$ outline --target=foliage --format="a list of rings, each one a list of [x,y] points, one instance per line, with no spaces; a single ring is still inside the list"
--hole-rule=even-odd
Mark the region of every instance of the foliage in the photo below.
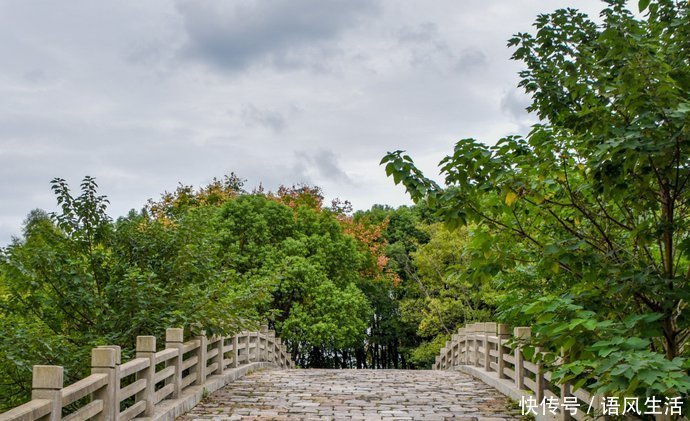
[[[594,312],[574,303],[571,298],[543,297],[524,307],[525,316],[536,316],[538,323],[533,334],[548,336],[552,351],[541,356],[548,363],[552,363],[562,355],[580,357],[576,359],[569,358],[555,370],[555,374],[564,381],[569,381],[575,389],[587,385],[605,395],[633,396],[640,393],[645,397],[661,392],[670,397],[690,392],[690,378],[683,370],[684,359],[678,357],[669,361],[663,354],[650,350],[650,338],[658,334],[654,324],[662,315],[631,315],[623,317],[619,320],[603,320]],[[533,353],[535,348],[527,347],[527,354]],[[519,319],[521,315],[511,314]],[[591,379],[597,379],[592,384]]]
[[[370,210],[357,212],[354,219],[364,225],[375,224],[382,227],[380,237],[386,241],[386,271],[395,275],[395,280],[389,289],[364,290],[374,307],[375,316],[369,340],[372,347],[381,349],[381,355],[386,357],[375,366],[387,367],[401,365],[405,367],[430,367],[433,362],[432,354],[440,349],[440,341],[465,323],[478,320],[489,320],[495,307],[496,295],[491,278],[473,265],[473,254],[485,251],[470,249],[468,230],[451,231],[433,219],[423,206],[393,208],[375,205]]]
[[[310,293],[310,297],[302,303],[295,303],[291,310],[290,315],[282,324],[282,333],[284,338],[297,345],[292,347],[298,350],[297,355],[301,356],[300,360],[314,366],[336,366],[347,367],[347,353],[353,353],[357,347],[361,347],[365,339],[371,311],[366,296],[352,283],[343,289],[337,287],[331,282],[327,281],[315,287]],[[322,352],[325,350],[333,350],[330,352]],[[334,361],[323,361],[330,359]]]
[[[245,195],[226,203],[221,210],[221,241],[224,264],[243,277],[263,285],[272,292],[272,300],[263,310],[277,330],[288,342],[295,358],[302,365],[321,366],[340,366],[355,353],[354,348],[363,348],[370,317],[368,301],[360,289],[370,284],[380,284],[383,276],[376,265],[377,257],[371,254],[371,248],[348,233],[346,228],[354,225],[347,218],[322,207],[320,197],[310,198],[316,191],[300,188],[296,191],[281,189],[279,195]]]
[[[4,338],[8,339],[0,349],[0,366],[7,377],[3,376],[0,392],[8,406],[26,397],[32,364],[52,363],[66,366],[67,382],[84,375],[91,347],[104,344],[119,344],[131,353],[137,335],[162,334],[169,326],[204,327],[209,333],[234,332],[257,319],[257,303],[269,301],[266,294],[223,266],[219,256],[220,244],[216,223],[218,210],[209,207],[190,210],[178,218],[174,227],[133,212],[113,223],[105,212],[105,198],[96,194],[96,181],[87,177],[82,184],[82,193],[74,198],[64,180],[56,179],[52,185],[63,211],[50,217],[42,211],[33,211],[25,223],[23,239],[15,241],[3,250],[0,262],[0,321]]]
[[[472,271],[472,255],[469,251],[468,242],[468,229],[452,231],[438,223],[424,227],[424,231],[429,234],[430,241],[420,247],[412,256],[416,270],[417,285],[420,290],[418,294],[425,303],[421,312],[423,316],[419,323],[418,331],[421,337],[429,337],[442,333],[449,334],[456,330],[458,326],[474,321],[491,319],[495,305],[495,294],[488,278],[478,279]],[[420,307],[418,303],[413,307]]]
[[[236,174],[232,173],[230,175],[226,175],[221,179],[214,178],[209,184],[195,191],[193,186],[180,184],[174,192],[166,192],[162,194],[160,199],[156,201],[149,199],[146,205],[146,211],[155,219],[166,222],[170,222],[190,208],[202,206],[218,206],[235,197],[245,192],[243,188],[245,180],[240,179]]]
[[[411,352],[410,361],[415,366],[428,368],[432,366],[435,361],[435,358],[439,355],[440,351],[445,345],[450,336],[445,334],[440,334],[433,338],[433,340],[423,342]]]
[[[24,236],[0,251],[0,328],[7,339],[0,346],[0,394],[4,406],[12,406],[28,398],[32,364],[51,363],[65,366],[68,383],[84,376],[91,347],[104,344],[121,344],[126,357],[131,356],[137,335],[162,334],[168,326],[183,326],[192,334],[204,328],[207,334],[229,334],[268,321],[286,341],[300,365],[323,367],[369,366],[378,359],[377,346],[371,346],[369,332],[380,332],[380,320],[372,313],[372,303],[380,307],[394,283],[395,274],[385,269],[387,244],[383,236],[386,223],[353,220],[348,202],[335,201],[330,208],[324,207],[320,188],[308,186],[281,187],[277,192],[243,191],[243,181],[233,174],[199,189],[181,185],[174,193],[164,193],[159,201],[150,200],[142,213],[132,212],[114,222],[106,213],[108,198],[98,194],[95,179],[86,176],[78,196],[73,196],[65,179],[55,179],[52,184],[61,212],[50,215],[40,210],[30,212],[24,227]]]
[[[510,295],[504,296],[503,317],[526,313],[542,334],[535,340],[545,346],[565,334],[583,347],[571,347],[569,358],[588,366],[576,376],[601,391],[635,394],[685,392],[685,358],[690,330],[687,308],[690,257],[688,220],[690,165],[690,121],[689,8],[688,2],[641,2],[641,9],[648,11],[642,20],[634,16],[621,0],[608,0],[599,25],[575,10],[567,9],[537,17],[536,34],[520,33],[508,43],[516,49],[513,57],[525,64],[520,85],[534,98],[530,109],[544,121],[534,127],[527,137],[509,136],[489,147],[472,139],[461,140],[439,166],[445,178],[443,187],[425,176],[402,151],[391,152],[381,161],[396,183],[403,183],[414,200],[430,206],[451,228],[475,223],[483,234],[472,239],[472,248],[488,250],[475,255],[472,264],[479,269],[484,265]],[[550,301],[571,300],[583,322],[571,328],[566,313],[552,311],[546,320],[528,311],[538,296]],[[608,355],[627,369],[608,364],[592,347],[603,340],[591,335],[590,324],[608,328],[641,346],[632,347],[615,341],[606,344]],[[625,323],[627,316],[650,322],[655,329],[648,329],[641,323]],[[643,374],[654,368],[666,370],[661,378]]]

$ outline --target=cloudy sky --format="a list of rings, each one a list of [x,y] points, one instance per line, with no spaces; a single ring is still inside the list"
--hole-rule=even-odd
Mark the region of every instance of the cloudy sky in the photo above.
[[[470,136],[491,144],[504,135],[522,133],[535,121],[523,111],[528,99],[516,88],[519,63],[511,62],[506,40],[517,31],[529,31],[536,14],[570,5],[596,15],[601,6],[598,1],[526,0],[381,0],[275,0],[253,1],[205,0],[63,0],[0,0],[0,246],[19,233],[24,216],[33,208],[56,209],[49,183],[53,177],[64,177],[76,188],[84,175],[96,176],[101,192],[111,198],[110,214],[119,216],[181,183],[198,186],[232,171],[248,181],[249,188],[260,183],[271,190],[282,184],[310,183],[323,187],[327,197],[349,199],[358,210],[379,202],[395,205],[409,203],[402,188],[387,178],[378,163],[387,150],[406,149],[426,171],[436,174],[436,164],[457,140]]]

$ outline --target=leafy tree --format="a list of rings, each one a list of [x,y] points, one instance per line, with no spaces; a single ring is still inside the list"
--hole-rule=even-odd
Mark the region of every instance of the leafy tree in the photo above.
[[[368,247],[346,233],[343,218],[327,209],[322,208],[318,190],[299,187],[295,189],[281,189],[277,195],[254,194],[241,196],[226,203],[221,209],[220,235],[224,264],[243,277],[271,292],[272,300],[261,309],[281,335],[287,340],[295,358],[302,364],[320,367],[334,367],[348,364],[351,357],[364,347],[364,340],[369,322],[369,302],[359,288],[373,281],[377,267]]]
[[[621,0],[607,0],[600,25],[574,9],[563,9],[537,17],[535,34],[519,33],[508,44],[516,48],[513,58],[525,63],[520,85],[534,98],[529,109],[543,119],[526,137],[508,136],[490,147],[471,139],[462,139],[439,165],[446,181],[444,187],[425,177],[401,151],[388,154],[382,162],[396,183],[403,183],[415,201],[427,203],[451,226],[477,223],[486,234],[472,241],[476,248],[487,242],[489,252],[475,257],[489,265],[500,265],[493,272],[514,298],[503,301],[504,317],[514,322],[537,323],[536,332],[543,342],[568,351],[570,362],[559,373],[579,385],[592,383],[607,393],[668,394],[686,393],[690,386],[684,365],[690,331],[687,308],[690,259],[689,225],[690,133],[690,42],[690,5],[686,2],[639,2],[645,17],[637,18]],[[663,375],[650,376],[646,370],[662,370]],[[628,338],[623,342],[611,339],[610,334]]]
[[[421,246],[411,255],[415,269],[414,277],[416,281],[412,284],[416,290],[415,299],[401,303],[404,307],[404,316],[418,320],[418,334],[425,338],[431,338],[439,334],[450,335],[460,326],[468,322],[490,320],[495,306],[495,294],[490,282],[490,277],[479,278],[473,271],[472,262],[473,256],[468,246],[468,229],[450,230],[439,223],[423,227],[430,237],[429,242]]]
[[[33,211],[25,223],[23,240],[17,239],[0,253],[0,327],[5,340],[0,348],[0,367],[5,374],[0,381],[0,392],[3,404],[11,405],[25,399],[30,389],[31,365],[50,363],[66,366],[67,383],[84,376],[91,347],[104,344],[117,344],[125,347],[125,353],[131,352],[137,335],[163,334],[166,327],[178,325],[204,327],[211,333],[229,333],[241,329],[258,318],[257,303],[269,300],[269,296],[224,267],[219,257],[220,240],[216,224],[218,209],[209,207],[192,209],[179,216],[174,224],[166,224],[133,212],[113,223],[105,212],[107,200],[97,194],[95,181],[87,176],[81,186],[81,194],[74,198],[64,180],[55,179],[52,186],[63,211],[50,217],[45,212]]]
[[[342,289],[335,286],[332,282],[326,281],[312,289],[310,299],[300,303],[295,303],[288,318],[282,323],[282,333],[285,339],[290,340],[297,352],[297,362],[302,365],[317,366],[326,366],[348,368],[351,355],[365,341],[371,310],[366,297],[353,283]]]
[[[417,334],[417,320],[404,319],[400,306],[413,289],[409,289],[409,282],[416,282],[410,277],[414,272],[410,254],[416,249],[418,244],[428,241],[427,234],[418,228],[421,217],[418,207],[411,208],[405,207],[394,208],[375,204],[370,210],[356,212],[352,221],[361,226],[365,232],[370,232],[366,227],[375,227],[373,236],[369,235],[374,243],[373,248],[379,256],[378,262],[388,275],[388,279],[365,286],[363,290],[372,304],[373,312],[369,334],[367,341],[369,346],[368,359],[363,365],[378,368],[412,368],[411,351],[420,344],[421,339]]]

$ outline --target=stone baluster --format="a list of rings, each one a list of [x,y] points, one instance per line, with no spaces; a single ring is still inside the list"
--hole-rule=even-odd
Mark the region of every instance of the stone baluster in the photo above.
[[[239,341],[238,334],[234,334],[232,338],[233,348],[233,358],[232,367],[236,369],[239,365]]]
[[[154,383],[155,371],[156,336],[137,336],[136,341],[136,358],[145,358],[149,360],[149,366],[136,374],[136,380],[145,379],[146,383],[146,387],[136,394],[136,401],[146,401],[146,406],[143,415],[148,416],[153,415],[155,408],[155,385]]]
[[[504,353],[504,344],[510,336],[509,329],[506,324],[497,324],[497,353],[498,357],[497,372],[498,377],[502,379],[506,377],[504,373],[505,368]]]
[[[492,371],[491,366],[491,362],[492,360],[491,355],[492,345],[489,339],[490,336],[494,336],[496,333],[496,323],[492,322],[487,322],[483,324],[484,336],[484,369],[488,372]]]
[[[178,355],[167,362],[167,366],[175,366],[175,373],[166,380],[166,384],[174,384],[174,390],[172,396],[174,398],[179,398],[181,393],[183,358],[183,342],[184,332],[182,328],[168,328],[166,331],[166,337],[165,348],[173,348],[178,350]]]
[[[516,386],[519,390],[523,390],[525,388],[524,383],[524,357],[522,353],[521,345],[517,345],[519,346],[515,350],[515,382]],[[516,339],[526,339],[530,338],[531,334],[531,329],[528,327],[516,327],[514,330],[514,335]]]
[[[117,420],[119,417],[119,388],[120,384],[119,371],[119,365],[121,357],[119,347],[101,347],[93,348],[91,354],[91,374],[98,374],[103,373],[107,375],[107,384],[93,393],[93,400],[101,400],[103,405],[102,411],[94,419],[101,421]]]
[[[32,392],[31,399],[43,399],[51,401],[51,412],[45,419],[51,421],[61,420],[62,410],[61,390],[63,387],[64,373],[63,366],[33,365]]]
[[[206,336],[205,331],[201,331],[199,335],[194,338],[199,341],[199,347],[197,348],[196,355],[198,359],[195,372],[196,372],[196,378],[195,385],[202,385],[206,382],[207,374],[207,354],[208,340]]]

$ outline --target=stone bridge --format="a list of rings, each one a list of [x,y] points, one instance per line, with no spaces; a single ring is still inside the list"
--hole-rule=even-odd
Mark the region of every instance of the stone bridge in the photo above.
[[[458,371],[404,370],[338,370],[304,369],[256,372],[232,383],[205,399],[180,419],[185,420],[208,419],[264,419],[381,420],[439,420],[452,419],[499,420],[516,418],[520,410],[510,409],[508,399],[486,384]]]
[[[571,395],[568,386],[550,383],[551,377],[539,364],[525,359],[519,346],[515,347],[505,325],[480,323],[466,326],[458,331],[441,351],[432,370],[338,370],[296,369],[284,344],[266,326],[255,332],[244,332],[228,337],[208,337],[202,334],[187,339],[181,328],[167,329],[164,345],[157,344],[155,336],[138,336],[135,359],[123,363],[119,346],[103,346],[92,349],[91,375],[70,385],[63,384],[63,368],[58,366],[33,366],[32,401],[0,414],[0,421],[20,420],[73,421],[90,419],[120,421],[135,419],[159,420],[224,419],[442,419],[461,418],[478,420],[519,418],[521,413],[506,395],[516,400],[530,394],[539,399],[554,397],[586,401],[589,396],[582,389]],[[558,411],[545,418],[582,419],[583,413]],[[529,337],[529,328],[515,328],[517,339]]]

